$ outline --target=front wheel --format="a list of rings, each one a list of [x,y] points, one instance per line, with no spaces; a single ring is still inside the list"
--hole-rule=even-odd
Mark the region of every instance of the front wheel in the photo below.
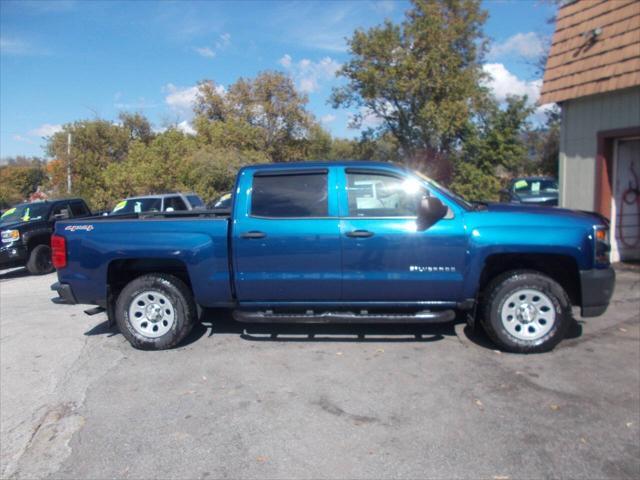
[[[138,277],[125,286],[118,297],[115,310],[116,322],[121,332],[134,348],[149,350],[162,350],[174,347],[188,335],[194,325],[197,314],[195,305],[191,292],[184,282],[172,275],[158,273],[145,275]]]
[[[54,268],[52,263],[51,252],[51,248],[47,245],[38,245],[30,252],[26,267],[29,272],[34,275],[41,275],[53,272]]]
[[[571,321],[571,303],[565,291],[556,281],[545,275],[531,271],[513,271],[496,278],[488,287],[483,309],[482,324],[489,337],[504,350],[519,353],[534,353],[552,350],[565,336]]]

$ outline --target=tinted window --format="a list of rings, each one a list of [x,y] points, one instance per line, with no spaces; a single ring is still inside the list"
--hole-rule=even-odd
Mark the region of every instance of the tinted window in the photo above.
[[[416,216],[419,201],[427,195],[426,189],[415,180],[399,178],[382,174],[358,173],[347,173],[347,183],[349,216],[368,217],[405,216]]]
[[[51,213],[52,216],[60,214],[64,211],[62,210],[67,210],[70,216],[69,207],[70,206],[66,203],[61,203],[54,206]]]
[[[70,204],[71,212],[74,217],[77,217],[88,216],[90,213],[87,207],[81,202],[74,202]]]
[[[178,197],[169,197],[165,198],[164,205],[164,211],[168,211],[170,208],[174,211],[183,211],[188,209],[182,198]]]
[[[187,198],[189,202],[193,208],[204,207],[204,203],[199,196],[195,195],[188,195]]]
[[[112,214],[121,214],[136,213],[154,211],[160,211],[161,202],[161,198],[149,198],[135,199],[136,198],[124,200],[118,203],[112,212]]]
[[[328,215],[327,173],[313,174],[296,174],[265,176],[254,176],[253,183],[251,209],[251,214],[255,216],[274,217],[324,217]]]

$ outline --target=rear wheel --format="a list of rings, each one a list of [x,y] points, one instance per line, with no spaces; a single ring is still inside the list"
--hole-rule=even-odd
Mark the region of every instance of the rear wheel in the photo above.
[[[37,245],[30,253],[26,266],[29,272],[34,275],[40,275],[50,273],[54,271],[51,256],[51,248],[47,245]]]
[[[153,350],[168,349],[174,347],[190,333],[197,316],[195,304],[191,292],[184,282],[172,275],[164,274],[148,274],[139,277],[127,284],[118,297],[115,310],[116,322],[121,332],[134,348]]]
[[[485,330],[491,339],[504,350],[519,353],[532,353],[552,350],[564,337],[571,322],[571,303],[564,289],[550,277],[533,271],[513,271],[496,278],[487,289],[487,296],[484,303],[482,323]]]

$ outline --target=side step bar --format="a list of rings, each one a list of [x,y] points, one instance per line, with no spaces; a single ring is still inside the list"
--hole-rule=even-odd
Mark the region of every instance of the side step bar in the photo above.
[[[233,314],[234,319],[239,322],[274,323],[394,323],[445,323],[454,320],[456,316],[454,310],[432,311],[422,311],[412,314],[397,314],[369,313],[365,310],[360,313],[346,312],[316,312],[309,310],[304,313],[273,313],[273,311],[257,311],[235,310]]]

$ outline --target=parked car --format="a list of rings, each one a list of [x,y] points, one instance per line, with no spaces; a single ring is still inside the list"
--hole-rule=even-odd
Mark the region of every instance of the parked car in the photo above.
[[[556,179],[552,177],[545,177],[535,176],[533,177],[521,177],[511,180],[507,188],[501,191],[501,201],[508,203],[518,203],[547,206],[558,206],[558,183]]]
[[[207,208],[212,209],[227,209],[231,208],[232,204],[232,193],[228,192],[221,195],[217,198],[207,204]]]
[[[85,202],[79,198],[57,200],[32,202],[20,204],[4,212],[0,218],[1,243],[0,248],[0,269],[12,268],[25,265],[30,273],[35,274],[49,273],[54,270],[51,259],[50,239],[55,222],[60,219],[90,217],[91,212]]]
[[[64,302],[99,305],[88,314],[105,310],[134,348],[163,349],[178,345],[197,320],[196,307],[228,307],[237,321],[258,322],[440,323],[453,321],[459,312],[474,326],[478,318],[490,337],[503,349],[516,352],[538,352],[552,349],[564,336],[572,321],[572,305],[580,306],[583,317],[599,316],[606,310],[614,288],[615,274],[609,263],[608,227],[597,216],[586,213],[519,205],[469,203],[421,174],[391,164],[372,162],[317,162],[248,166],[238,171],[232,211],[224,215],[208,211],[149,215],[105,221],[96,220],[58,222],[52,242],[59,282],[51,286]]]
[[[112,211],[110,215],[117,214],[144,213],[145,212],[164,212],[185,211],[199,209],[204,209],[205,205],[201,198],[195,193],[169,193],[164,194],[130,197],[118,203]]]

